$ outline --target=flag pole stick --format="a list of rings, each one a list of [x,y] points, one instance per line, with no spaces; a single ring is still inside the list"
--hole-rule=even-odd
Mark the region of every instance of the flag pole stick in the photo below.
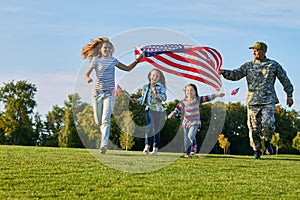
[[[129,99],[132,100],[131,96],[125,91],[124,92]]]

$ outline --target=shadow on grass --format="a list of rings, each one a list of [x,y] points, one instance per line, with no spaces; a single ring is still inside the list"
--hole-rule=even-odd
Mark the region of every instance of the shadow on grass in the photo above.
[[[300,163],[300,157],[296,158],[298,157],[279,157],[275,155],[270,155],[272,156],[262,156],[262,158],[260,159],[265,160],[278,160],[293,161],[299,161]]]
[[[210,154],[204,155],[198,154],[197,157],[200,158],[205,159],[203,158],[210,159],[218,158],[223,159],[253,159],[253,156],[251,155],[226,155]],[[300,161],[300,156],[298,155],[276,155],[278,156],[274,155],[262,155],[260,159],[258,160],[278,160],[295,161]],[[196,156],[195,154],[194,157]]]

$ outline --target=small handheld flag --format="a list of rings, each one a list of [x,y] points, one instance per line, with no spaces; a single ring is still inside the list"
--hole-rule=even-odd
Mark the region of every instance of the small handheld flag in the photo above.
[[[120,92],[124,91],[123,90],[119,84],[118,83],[115,91],[115,96],[117,96]]]
[[[116,97],[119,93],[124,92],[127,97],[131,100],[132,99],[128,93],[124,90],[123,90],[119,84],[118,83],[115,91],[115,95]]]
[[[237,88],[231,91],[231,95],[236,95],[239,91],[240,88]]]

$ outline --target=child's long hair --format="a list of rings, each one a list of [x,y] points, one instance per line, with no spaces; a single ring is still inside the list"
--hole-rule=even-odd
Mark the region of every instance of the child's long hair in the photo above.
[[[148,74],[148,79],[150,83],[151,81],[150,77],[152,72],[152,71],[156,71],[160,74],[160,78],[158,82],[160,82],[166,89],[166,83],[164,74],[158,69],[152,69]]]
[[[83,59],[89,58],[90,61],[93,57],[101,57],[101,53],[100,50],[101,48],[104,43],[109,43],[112,49],[112,52],[114,52],[114,47],[112,43],[110,42],[108,38],[104,37],[100,38],[98,38],[94,39],[91,43],[87,44],[85,44],[82,48],[81,55]]]
[[[194,91],[195,89],[196,97],[198,97],[198,95],[197,86],[194,84],[190,83],[186,85],[184,89],[184,93],[186,90],[186,88],[190,86],[193,87]],[[186,95],[185,96],[186,98]]]

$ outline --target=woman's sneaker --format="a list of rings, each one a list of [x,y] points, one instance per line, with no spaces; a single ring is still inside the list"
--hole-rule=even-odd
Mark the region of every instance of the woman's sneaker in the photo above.
[[[153,147],[153,151],[151,153],[152,155],[156,155],[158,152],[158,148],[157,147]]]
[[[271,141],[264,141],[264,146],[265,144],[266,150],[265,151],[266,155],[270,155],[274,154],[274,151],[272,146],[270,142]]]
[[[143,154],[147,155],[148,153],[149,155],[149,150],[150,146],[146,144],[144,150],[143,149]]]
[[[105,154],[107,150],[107,148],[108,147],[104,146],[100,148],[100,152],[101,154]]]

